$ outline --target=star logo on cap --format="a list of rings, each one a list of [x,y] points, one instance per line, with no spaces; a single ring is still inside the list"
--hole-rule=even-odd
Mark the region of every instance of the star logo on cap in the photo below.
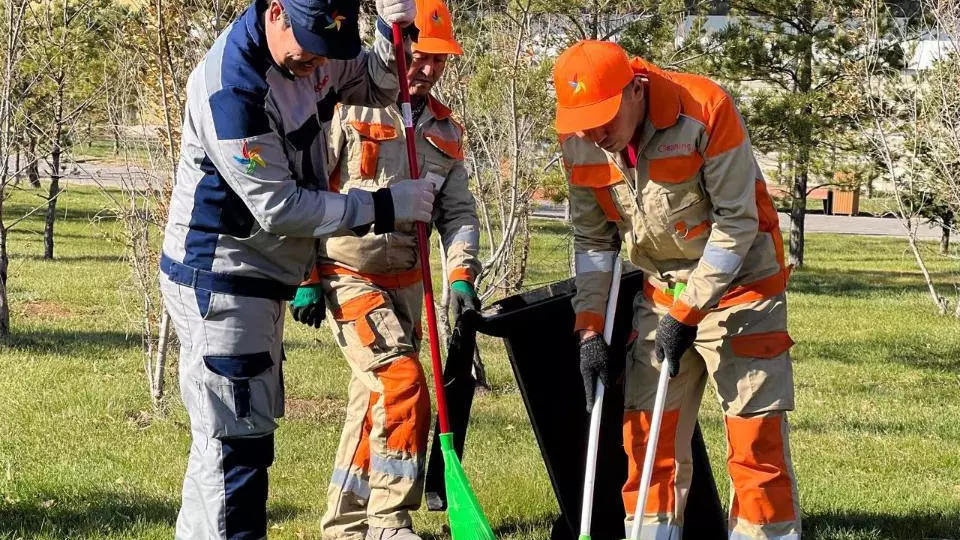
[[[234,156],[234,159],[240,164],[246,166],[245,172],[249,174],[253,173],[258,167],[265,167],[266,163],[260,155],[260,147],[248,147],[247,142],[243,141],[241,149],[241,156]]]
[[[571,88],[573,88],[573,95],[577,95],[582,92],[586,90],[586,87],[582,80],[580,80],[579,76],[575,75],[573,79],[570,81],[568,83]]]
[[[346,20],[346,17],[338,14],[335,10],[330,16],[332,22],[324,28],[327,30],[333,30],[340,31],[342,23]]]
[[[440,24],[442,20],[438,10],[434,10],[432,14],[431,18],[434,24]]]

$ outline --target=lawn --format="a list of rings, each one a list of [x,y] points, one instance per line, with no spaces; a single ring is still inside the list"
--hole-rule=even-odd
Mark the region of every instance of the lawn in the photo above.
[[[0,539],[126,539],[171,538],[188,445],[187,417],[174,394],[166,418],[150,415],[136,323],[138,305],[123,261],[121,227],[102,214],[108,200],[95,190],[70,188],[58,205],[57,261],[42,261],[42,215],[23,223],[11,236],[10,294],[13,334],[0,349]],[[798,409],[792,416],[794,449],[807,538],[846,540],[960,538],[960,322],[936,316],[905,243],[894,239],[809,235],[806,267],[791,280],[791,332],[795,340]],[[288,319],[286,375],[289,413],[277,434],[277,462],[271,470],[271,539],[319,539],[319,521],[342,416],[348,374],[326,331],[307,330]],[[500,539],[545,539],[557,508],[504,353],[499,342],[486,338],[481,343],[494,391],[478,396],[465,467]],[[567,228],[557,222],[536,222],[528,285],[546,283],[566,274]],[[717,476],[722,478],[724,454],[718,405],[708,397],[701,418]],[[931,243],[930,267],[946,288],[958,263],[935,255]],[[443,539],[443,515],[421,512],[415,517],[422,530]],[[8,216],[24,208],[36,197],[23,191],[7,204]],[[174,369],[167,386],[176,389]]]

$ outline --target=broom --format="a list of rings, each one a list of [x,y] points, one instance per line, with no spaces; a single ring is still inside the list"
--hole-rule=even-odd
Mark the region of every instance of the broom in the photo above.
[[[461,465],[455,450],[447,412],[442,365],[430,267],[427,228],[425,223],[417,222],[417,240],[424,291],[424,297],[429,336],[430,349],[440,428],[440,440],[444,463],[444,474],[448,507],[448,516],[453,540],[496,540],[493,532],[480,506]],[[407,77],[407,65],[402,31],[398,23],[392,26],[394,50],[397,66],[402,112],[405,130],[406,146],[411,178],[420,178],[419,173],[414,130]]]

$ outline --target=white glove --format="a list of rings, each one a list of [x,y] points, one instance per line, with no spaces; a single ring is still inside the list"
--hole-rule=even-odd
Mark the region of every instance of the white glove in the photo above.
[[[391,25],[395,23],[406,26],[414,22],[416,15],[416,4],[415,0],[376,0],[376,10],[379,17],[387,23]]]
[[[433,183],[425,180],[402,180],[389,187],[393,202],[395,223],[422,222],[429,223],[431,219],[435,197],[434,192],[435,187]]]

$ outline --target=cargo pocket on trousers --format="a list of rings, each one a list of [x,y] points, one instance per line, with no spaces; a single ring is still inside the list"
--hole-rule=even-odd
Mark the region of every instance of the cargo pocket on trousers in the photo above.
[[[731,348],[737,356],[770,359],[776,357],[790,349],[795,343],[786,331],[769,332],[734,336],[731,340]]]
[[[352,325],[359,345],[366,347],[372,347],[377,340],[377,336],[374,330],[370,317],[371,312],[386,303],[382,294],[375,292],[371,292],[349,299],[333,309],[333,314],[336,321]],[[350,339],[346,337],[348,346]]]
[[[718,389],[726,388],[720,392],[728,408],[727,413],[736,415],[757,413],[780,410],[792,410],[794,405],[794,393],[791,361],[788,352],[794,343],[786,330],[733,336],[730,340],[730,348],[735,357],[731,359],[733,369],[718,375]]]
[[[270,434],[276,427],[276,398],[280,383],[273,369],[274,362],[269,352],[238,355],[211,355],[203,357],[205,368],[202,384],[203,414],[208,435],[214,438],[253,436]]]

